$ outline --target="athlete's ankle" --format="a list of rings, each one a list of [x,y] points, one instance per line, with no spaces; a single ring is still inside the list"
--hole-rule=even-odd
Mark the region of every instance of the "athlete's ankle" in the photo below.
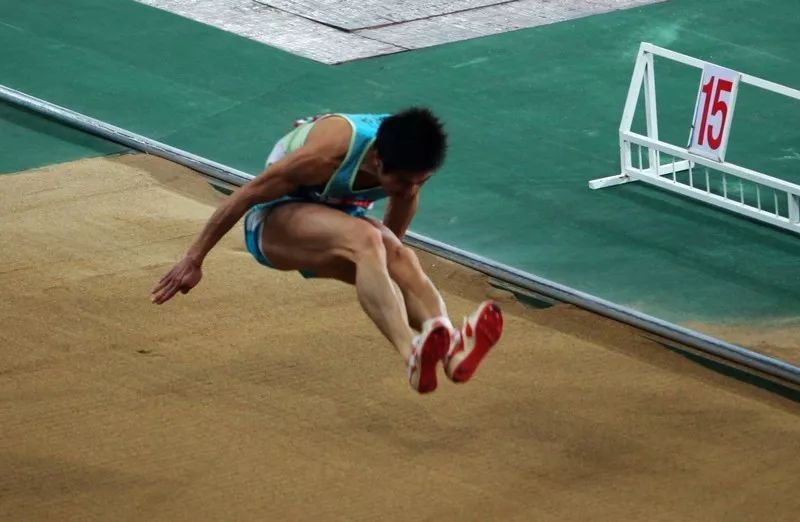
[[[451,320],[445,315],[438,316],[427,319],[422,323],[422,327],[421,331],[424,332],[428,331],[434,324],[445,326],[449,330],[453,331],[453,326]]]

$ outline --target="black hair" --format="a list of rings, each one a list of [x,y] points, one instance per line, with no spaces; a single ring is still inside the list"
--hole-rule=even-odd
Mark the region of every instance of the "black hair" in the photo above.
[[[435,171],[444,163],[447,147],[447,136],[439,119],[428,108],[411,107],[388,117],[382,122],[377,132],[375,143],[378,155],[382,161],[385,172],[418,172]]]

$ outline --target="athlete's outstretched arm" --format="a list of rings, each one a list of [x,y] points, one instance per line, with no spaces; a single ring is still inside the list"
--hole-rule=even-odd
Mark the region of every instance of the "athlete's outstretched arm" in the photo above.
[[[151,292],[151,301],[156,304],[162,304],[174,296],[177,292],[186,293],[199,283],[202,276],[202,263],[210,251],[253,205],[282,197],[302,185],[315,182],[316,173],[320,170],[313,167],[318,157],[313,148],[300,148],[270,166],[260,175],[244,186],[236,190],[217,208],[184,256],[156,285]]]

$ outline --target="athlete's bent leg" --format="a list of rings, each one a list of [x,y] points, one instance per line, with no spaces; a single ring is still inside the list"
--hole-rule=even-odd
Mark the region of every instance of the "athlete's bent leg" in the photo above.
[[[452,343],[443,361],[446,374],[452,381],[462,383],[471,379],[480,364],[487,354],[497,343],[502,335],[503,319],[500,307],[490,299],[481,303],[476,311],[464,319],[462,326],[457,330],[451,330]],[[390,275],[402,289],[412,326],[438,316],[446,316],[445,304],[440,294],[423,270],[413,250],[403,245],[393,232],[379,222],[370,220],[375,227],[381,230],[387,252],[387,259]]]
[[[310,270],[321,276],[354,281],[361,306],[379,329],[390,341],[406,361],[412,387],[421,393],[433,391],[437,387],[436,367],[446,354],[450,345],[451,328],[440,321],[429,321],[426,328],[419,336],[415,336],[409,325],[401,292],[390,277],[387,266],[387,254],[380,231],[366,221],[322,205],[296,202],[283,204],[272,209],[266,218],[261,230],[261,250],[275,268],[282,270]]]
[[[288,203],[273,209],[265,221],[262,230],[262,248],[266,257],[280,270],[296,270],[303,269],[324,273],[344,260],[353,264],[355,268],[355,284],[359,301],[369,317],[404,357],[409,358],[413,334],[405,319],[404,304],[398,300],[386,267],[386,252],[379,233],[362,220],[325,206],[311,203]]]
[[[411,327],[421,331],[425,322],[435,319],[443,319],[449,324],[446,306],[440,293],[422,268],[416,255],[412,249],[404,245],[391,230],[377,220],[368,219],[370,223],[380,231],[387,254],[387,264],[390,276],[397,284],[402,292],[405,302]]]

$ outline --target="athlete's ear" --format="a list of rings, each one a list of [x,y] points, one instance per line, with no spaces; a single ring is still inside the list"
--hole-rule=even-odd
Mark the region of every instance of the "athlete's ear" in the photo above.
[[[384,174],[383,167],[383,162],[381,158],[376,154],[375,159],[375,163],[378,176]]]

